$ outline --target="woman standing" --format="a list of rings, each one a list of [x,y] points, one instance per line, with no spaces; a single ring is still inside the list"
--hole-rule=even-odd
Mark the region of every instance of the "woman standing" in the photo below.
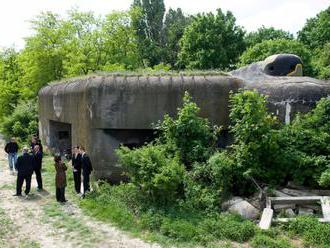
[[[65,196],[66,178],[66,174],[67,166],[62,162],[61,157],[60,155],[55,155],[54,159],[55,163],[56,175],[55,181],[56,189],[56,197],[57,201],[62,203],[66,202]]]

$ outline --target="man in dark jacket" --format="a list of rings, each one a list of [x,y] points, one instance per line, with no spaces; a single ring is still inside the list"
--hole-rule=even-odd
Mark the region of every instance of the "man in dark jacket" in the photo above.
[[[81,146],[80,148],[81,158],[82,168],[83,180],[84,194],[89,191],[90,191],[90,175],[93,170],[92,164],[90,159],[88,155],[86,153],[85,148]]]
[[[38,190],[42,190],[43,188],[41,172],[42,166],[42,159],[43,155],[40,149],[40,147],[39,145],[35,145],[34,147],[34,151],[33,155],[34,159],[34,170],[36,177],[38,188]]]
[[[77,147],[72,148],[72,161],[73,173],[75,189],[76,193],[79,194],[81,193],[81,179],[82,161],[81,156],[78,145]]]
[[[6,144],[5,148],[5,152],[8,154],[8,158],[9,168],[12,173],[13,173],[14,168],[17,160],[17,153],[19,149],[18,145],[15,138],[13,137],[10,142]]]
[[[39,146],[39,150],[40,150],[42,154],[43,152],[43,147],[41,143],[41,141],[37,136],[33,136],[31,140],[31,144],[30,144],[32,152],[33,150],[34,152],[34,148],[37,144]]]
[[[26,186],[25,193],[27,195],[28,195],[30,191],[31,185],[31,179],[34,167],[34,160],[32,156],[28,153],[28,148],[24,146],[23,151],[23,155],[18,157],[16,164],[16,168],[18,172],[17,177],[16,193],[15,196],[21,196],[22,194],[22,187],[25,179]]]

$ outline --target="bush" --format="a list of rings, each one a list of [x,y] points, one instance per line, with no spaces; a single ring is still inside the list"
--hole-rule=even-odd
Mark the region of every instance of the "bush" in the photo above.
[[[207,160],[213,150],[216,139],[216,134],[217,128],[212,129],[207,119],[199,117],[200,108],[192,100],[191,96],[185,91],[182,108],[178,109],[177,119],[174,119],[166,115],[162,123],[158,124],[157,128],[161,136],[160,143],[165,143],[172,153],[178,152],[182,163],[188,168],[190,168],[194,162],[203,162]]]
[[[330,166],[330,145],[330,99],[323,98],[319,101],[314,109],[305,115],[298,115],[294,120],[291,125],[285,127],[281,130],[280,135],[285,141],[286,150],[289,154],[286,159],[292,162],[291,173],[293,175],[296,182],[307,186],[315,187],[319,185],[323,186],[327,186],[327,171]]]
[[[209,158],[209,160],[205,163],[198,163],[194,164],[193,168],[187,175],[185,179],[185,193],[186,199],[192,207],[202,209],[218,209],[221,201],[225,199],[230,195],[232,191],[233,179],[235,176],[235,172],[234,161],[229,152],[224,151],[222,152],[217,152]]]
[[[122,147],[116,151],[119,158],[119,162],[124,166],[132,183],[139,187],[141,191],[147,194],[154,203],[158,202],[162,204],[166,204],[176,199],[177,191],[178,187],[183,180],[184,172],[184,168],[177,157],[172,157],[166,153],[165,147],[161,145],[156,145],[150,144],[138,149],[131,149],[124,147]]]
[[[273,184],[279,184],[284,181],[287,170],[286,162],[282,160],[282,150],[278,138],[278,131],[280,125],[276,117],[269,113],[266,106],[267,101],[265,96],[261,95],[255,91],[242,91],[236,94],[231,94],[230,99],[231,109],[230,114],[231,124],[230,129],[234,136],[234,143],[232,147],[233,156],[237,165],[237,170],[240,177],[240,182],[247,181],[242,176],[252,177],[263,182],[267,182]],[[249,187],[237,187],[244,188],[249,192]]]
[[[326,187],[330,186],[330,169],[328,169],[322,173],[318,182],[320,186],[325,187]]]
[[[329,157],[330,151],[330,99],[321,99],[314,110],[304,115],[298,115],[290,125],[283,125],[278,122],[277,119],[267,112],[266,103],[266,97],[261,95],[255,91],[242,91],[230,97],[231,107],[230,117],[232,122],[231,131],[234,135],[234,143],[232,147],[232,156],[237,164],[236,171],[238,175],[252,177],[261,182],[276,185],[284,184],[293,179],[298,184],[316,187],[320,185],[326,186],[328,182],[327,170],[330,168],[330,161]],[[249,189],[238,184],[246,181],[243,176],[236,187],[240,188]]]

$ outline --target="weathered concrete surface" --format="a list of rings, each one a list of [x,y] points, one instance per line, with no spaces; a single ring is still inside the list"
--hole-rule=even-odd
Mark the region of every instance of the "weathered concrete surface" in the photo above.
[[[116,165],[114,149],[123,144],[133,147],[141,144],[152,136],[153,132],[151,124],[163,118],[164,114],[175,115],[182,102],[183,92],[188,91],[201,109],[201,116],[208,118],[212,124],[222,125],[226,128],[229,124],[229,113],[228,100],[230,91],[234,92],[241,88],[254,89],[269,96],[269,109],[280,117],[281,121],[290,122],[294,114],[298,112],[305,112],[311,109],[319,99],[330,95],[330,83],[307,77],[282,77],[270,76],[263,73],[260,67],[251,64],[251,68],[234,71],[231,76],[165,76],[161,77],[115,76],[91,76],[81,79],[73,79],[44,87],[39,91],[39,121],[40,137],[45,145],[51,149],[68,148],[72,145],[84,145],[90,155],[95,168],[95,177],[100,178],[109,178],[114,182],[119,180],[122,169]]]

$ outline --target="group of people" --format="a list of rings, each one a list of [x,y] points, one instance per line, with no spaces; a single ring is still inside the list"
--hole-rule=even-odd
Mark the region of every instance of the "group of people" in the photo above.
[[[19,147],[14,137],[5,145],[5,151],[8,155],[8,161],[11,174],[15,174],[14,171],[17,170],[16,196],[22,196],[22,188],[24,181],[26,185],[25,190],[25,194],[27,197],[31,189],[31,181],[33,173],[35,173],[38,187],[38,191],[42,191],[43,187],[41,171],[42,167],[43,149],[40,139],[33,135],[30,148],[24,146],[22,150],[22,155],[18,156]],[[92,164],[90,158],[86,153],[85,148],[76,146],[72,148],[72,166],[74,182],[74,187],[77,194],[84,196],[86,192],[90,191],[90,175],[93,170]],[[60,154],[55,154],[54,158],[56,174],[55,178],[56,192],[56,200],[59,202],[66,202],[65,194],[66,182],[66,175],[67,167],[63,161]],[[83,193],[81,193],[81,176],[83,176]]]
[[[32,174],[35,173],[38,187],[38,190],[42,191],[43,187],[41,172],[43,152],[41,142],[37,137],[33,137],[30,145],[30,149],[25,146],[22,150],[22,156],[18,156],[19,147],[17,143],[15,138],[11,138],[10,142],[5,145],[5,151],[8,155],[9,168],[12,175],[16,169],[17,173],[16,195],[21,196],[22,194],[22,187],[25,180],[25,184],[26,182],[25,194],[28,195],[30,191],[31,187],[31,182]]]
[[[72,148],[72,158],[71,156],[74,182],[74,186],[76,193],[84,197],[85,193],[90,191],[90,175],[93,170],[92,163],[83,146],[77,146]],[[58,153],[54,158],[56,173],[55,183],[56,185],[56,198],[58,202],[66,202],[65,196],[66,180],[66,173],[67,167],[63,161],[62,161],[61,157]],[[83,175],[83,194],[81,194],[81,178]]]

